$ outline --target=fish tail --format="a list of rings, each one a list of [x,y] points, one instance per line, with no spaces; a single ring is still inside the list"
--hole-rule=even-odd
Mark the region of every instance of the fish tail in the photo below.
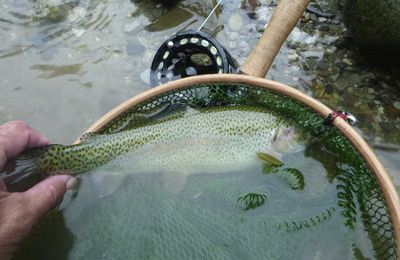
[[[56,145],[50,145],[44,147],[27,149],[23,153],[12,159],[7,161],[6,165],[0,173],[0,181],[2,180],[6,187],[8,192],[19,192],[24,191],[28,189],[48,176],[46,173],[47,166],[45,163],[44,157],[51,147]]]

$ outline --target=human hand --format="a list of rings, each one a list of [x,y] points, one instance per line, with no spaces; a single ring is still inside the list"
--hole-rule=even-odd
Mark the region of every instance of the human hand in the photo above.
[[[49,177],[23,193],[8,193],[4,183],[0,179],[0,259],[9,259],[16,250],[18,245],[23,239],[27,237],[34,225],[42,215],[59,203],[67,189],[71,187],[74,181],[74,177],[63,175]],[[49,144],[49,140],[23,122],[21,121],[11,121],[0,126],[0,170],[3,168],[8,159],[14,157],[27,148],[43,146]]]

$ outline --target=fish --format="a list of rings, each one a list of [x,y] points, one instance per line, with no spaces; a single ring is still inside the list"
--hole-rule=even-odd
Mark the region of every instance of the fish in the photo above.
[[[31,187],[32,183],[51,175],[62,174],[78,175],[98,168],[129,163],[137,173],[158,172],[178,175],[181,181],[172,181],[184,185],[186,177],[190,174],[197,173],[226,172],[243,169],[260,162],[259,153],[266,153],[279,159],[284,151],[277,149],[275,143],[284,141],[302,142],[302,134],[294,135],[295,126],[282,117],[257,107],[233,106],[231,107],[215,107],[200,109],[187,108],[162,118],[132,129],[110,134],[88,134],[84,136],[79,144],[69,145],[55,144],[40,148],[29,149],[7,163],[0,175],[9,190],[23,190]],[[291,140],[286,136],[281,136],[289,133],[297,140]],[[261,158],[271,158],[265,155]]]

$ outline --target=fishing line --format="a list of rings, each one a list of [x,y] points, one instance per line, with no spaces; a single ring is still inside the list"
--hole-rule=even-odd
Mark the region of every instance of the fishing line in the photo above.
[[[204,26],[211,16],[220,5],[222,1],[223,0],[219,0],[219,1],[210,13],[203,22],[200,26],[197,31],[200,31],[202,28]]]

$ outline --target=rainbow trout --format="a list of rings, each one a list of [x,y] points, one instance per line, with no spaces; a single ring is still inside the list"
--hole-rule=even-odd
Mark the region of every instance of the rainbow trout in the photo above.
[[[141,127],[112,134],[91,134],[82,139],[81,143],[73,145],[61,145],[57,144],[39,148],[30,149],[8,162],[4,170],[0,174],[9,190],[23,190],[49,175],[62,174],[77,175],[109,164],[130,163],[135,172],[199,173],[222,172],[241,169],[260,161],[258,153],[268,153],[278,157],[280,153],[292,149],[292,142],[300,136],[294,130],[294,126],[289,124],[280,117],[257,108],[247,107],[227,107],[225,108],[210,108],[197,110],[190,108]]]

